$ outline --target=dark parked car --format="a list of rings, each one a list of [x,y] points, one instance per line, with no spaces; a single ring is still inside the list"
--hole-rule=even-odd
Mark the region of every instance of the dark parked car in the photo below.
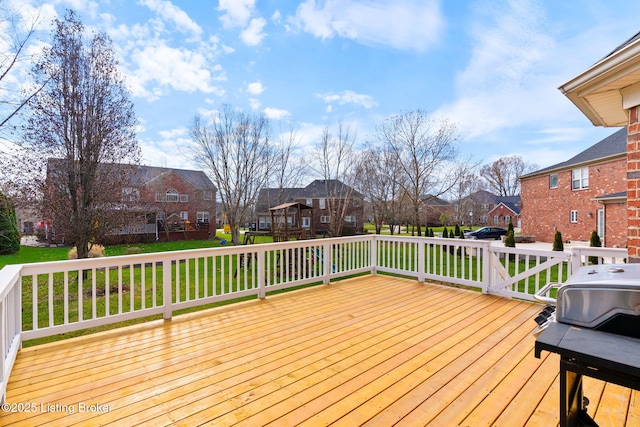
[[[473,232],[467,234],[477,239],[490,239],[492,238],[498,240],[503,236],[506,236],[507,230],[503,228],[497,227],[483,227]]]

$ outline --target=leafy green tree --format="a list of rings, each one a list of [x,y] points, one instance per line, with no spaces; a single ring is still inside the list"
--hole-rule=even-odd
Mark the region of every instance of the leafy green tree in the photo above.
[[[459,225],[457,224],[456,223],[454,230],[454,234],[457,238],[458,237],[461,235],[461,230]]]
[[[601,247],[602,245],[600,238],[596,230],[593,230],[590,237],[590,247]],[[590,256],[589,259],[589,263],[594,264],[599,264],[599,257],[594,256]]]
[[[564,251],[564,246],[561,233],[560,231],[556,231],[554,238],[553,247],[552,251]]]
[[[0,192],[0,255],[6,255],[16,253],[20,250],[20,234],[17,221],[15,208],[10,199]]]

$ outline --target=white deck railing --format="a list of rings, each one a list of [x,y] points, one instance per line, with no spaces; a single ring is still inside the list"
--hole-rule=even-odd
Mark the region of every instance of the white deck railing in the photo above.
[[[453,239],[366,235],[361,236],[193,250],[7,266],[0,271],[0,367],[0,392],[3,400],[9,375],[22,341],[159,314],[168,320],[177,310],[245,297],[264,298],[268,292],[314,283],[328,283],[333,279],[353,274],[381,272],[416,277],[419,281],[432,280],[476,287],[484,292],[531,300],[533,293],[550,281],[562,282],[593,255],[603,262],[623,262],[627,254],[625,249],[577,248],[571,253],[497,247],[486,241]]]

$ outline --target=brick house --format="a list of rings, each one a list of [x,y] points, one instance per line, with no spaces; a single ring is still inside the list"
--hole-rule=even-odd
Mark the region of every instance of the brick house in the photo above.
[[[571,241],[588,241],[593,230],[597,231],[605,247],[624,247],[626,243],[626,128],[622,128],[613,134],[590,147],[568,160],[525,175],[521,176],[522,218],[522,234],[535,236],[537,241],[552,242],[556,231],[561,231],[563,239]]]
[[[313,230],[313,233],[327,233],[330,229],[330,222],[332,217],[331,208],[340,211],[343,205],[347,203],[344,219],[342,235],[350,235],[364,232],[364,196],[349,186],[337,180],[316,180],[302,188],[287,188],[283,189],[269,188],[260,189],[256,206],[256,215],[257,219],[256,226],[256,231],[271,231],[271,216],[269,209],[287,202],[298,202],[313,209],[303,211],[302,222],[302,228]]]
[[[209,178],[202,171],[134,165],[109,165],[128,179],[122,189],[121,201],[111,212],[118,212],[118,223],[122,224],[105,237],[105,243],[111,244],[115,243],[162,240],[205,239],[216,232],[216,188]],[[60,159],[49,159],[47,166],[47,179],[51,187],[61,166]],[[47,231],[47,240],[62,240],[64,236],[55,236],[55,218],[45,220]]]
[[[507,227],[510,220],[517,228],[520,218],[520,196],[498,196],[486,190],[478,190],[472,194],[457,201],[453,202],[453,222],[462,225],[476,226],[479,225],[483,226],[490,225],[494,226]]]
[[[581,110],[586,117],[596,126],[614,127],[627,126],[626,157],[626,183],[627,200],[626,213],[628,258],[629,262],[640,263],[640,31],[620,45],[595,64],[560,87],[560,91]]]
[[[204,172],[195,170],[177,169],[147,166],[137,166],[138,171],[134,179],[134,184],[139,190],[141,203],[152,208],[156,214],[160,232],[166,228],[171,231],[196,230],[205,230],[209,233],[215,234],[216,228],[216,187]]]
[[[507,228],[510,222],[516,227],[521,227],[521,219],[520,198],[516,196],[509,196],[505,197],[497,197],[495,201],[495,206],[488,212],[487,216],[490,225]]]

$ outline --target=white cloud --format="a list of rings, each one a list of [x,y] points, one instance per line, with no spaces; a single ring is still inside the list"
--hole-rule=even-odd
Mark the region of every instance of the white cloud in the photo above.
[[[482,1],[472,22],[478,23],[470,28],[473,50],[467,65],[456,77],[457,100],[439,109],[436,113],[460,123],[462,136],[467,140],[482,136],[499,138],[499,134],[508,128],[528,125],[551,126],[557,118],[565,118],[576,113],[555,88],[561,83],[564,70],[561,46],[552,38],[553,32],[547,28],[544,10],[531,3],[518,0],[508,0],[497,4]]]
[[[266,33],[263,32],[264,27],[266,24],[266,20],[263,18],[255,18],[250,21],[249,25],[246,29],[241,32],[240,39],[247,45],[251,46],[255,46],[259,45],[266,36]]]
[[[329,104],[337,102],[341,105],[350,104],[358,105],[368,109],[372,108],[378,105],[378,104],[370,95],[360,94],[350,90],[346,90],[339,93],[331,93],[317,94],[316,96],[321,99],[326,103]]]
[[[273,108],[268,107],[263,110],[264,113],[267,118],[271,119],[278,120],[291,115],[289,111],[281,109]]]
[[[220,0],[218,10],[225,12],[220,18],[220,19],[223,24],[224,28],[228,29],[240,27],[245,27],[248,23],[255,9],[255,0]]]
[[[261,106],[261,104],[259,100],[254,98],[249,98],[249,103],[252,110],[258,110]]]
[[[163,19],[173,23],[176,29],[182,32],[190,32],[196,35],[200,35],[203,32],[199,25],[190,18],[187,13],[169,1],[161,0],[140,0],[140,3],[146,6],[151,10],[155,12]]]
[[[264,88],[260,81],[256,82],[250,83],[247,86],[247,92],[252,95],[259,95],[264,92]]]
[[[133,95],[142,96],[153,100],[164,94],[168,88],[181,91],[211,93],[222,95],[222,90],[210,83],[217,77],[212,75],[210,70],[214,69],[202,53],[184,48],[173,48],[168,46],[162,41],[157,41],[153,44],[149,44],[141,49],[133,51],[130,58],[136,68],[129,74]]]
[[[322,39],[341,37],[351,39],[365,45],[386,46],[402,50],[424,51],[438,42],[444,28],[444,18],[437,0],[398,0],[391,2],[385,2],[369,0],[337,1],[328,0],[323,2],[316,2],[316,0],[307,0],[298,6],[295,16],[288,18],[288,22],[292,28],[300,29]]]
[[[219,18],[225,29],[243,28],[240,34],[240,40],[245,44],[249,46],[258,46],[266,36],[264,29],[268,21],[261,17],[254,17],[258,14],[255,5],[255,0],[220,0],[218,10],[224,13]]]

